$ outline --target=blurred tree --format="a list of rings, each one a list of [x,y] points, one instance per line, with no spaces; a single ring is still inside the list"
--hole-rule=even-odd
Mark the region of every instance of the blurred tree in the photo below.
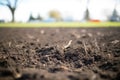
[[[114,9],[112,15],[109,19],[111,21],[120,21],[120,16],[119,16],[117,11],[116,8],[119,2],[119,0],[116,0],[116,2],[114,6]]]
[[[89,15],[89,11],[88,7],[90,0],[87,0],[86,3],[86,9],[85,13],[84,18],[85,21],[89,21],[90,19]]]
[[[60,13],[57,11],[50,11],[49,14],[50,17],[55,19],[57,21],[62,21],[62,19]]]
[[[120,21],[120,17],[119,17],[117,12],[115,8],[114,10],[111,17],[110,16],[110,21]]]
[[[43,19],[40,15],[39,13],[36,19],[40,20],[44,20]]]
[[[31,22],[38,22],[44,19],[40,16],[40,15],[39,13],[37,17],[35,17],[31,14],[33,13],[31,13],[28,21]]]
[[[12,16],[12,18],[11,22],[15,22],[15,11],[17,7],[18,1],[19,0],[0,0],[0,5],[7,6],[11,12]]]
[[[87,7],[85,14],[85,20],[88,21],[90,20],[89,15],[89,11]]]
[[[35,19],[32,14],[31,12],[29,19],[29,21],[34,20],[35,20]]]

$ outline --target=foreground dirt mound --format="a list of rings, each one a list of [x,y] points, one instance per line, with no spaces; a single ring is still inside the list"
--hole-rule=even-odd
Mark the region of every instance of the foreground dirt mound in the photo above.
[[[91,29],[85,28],[48,28],[22,29],[18,29],[0,28],[0,80],[120,80],[120,32],[120,28],[89,28]]]

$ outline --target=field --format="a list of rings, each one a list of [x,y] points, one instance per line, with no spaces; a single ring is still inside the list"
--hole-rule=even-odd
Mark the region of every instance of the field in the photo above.
[[[39,23],[0,23],[0,27],[13,27],[11,28],[18,27],[114,27],[112,26],[116,27],[119,27],[120,26],[120,22],[50,22],[44,23],[46,22],[41,22]]]
[[[48,23],[51,25],[45,24],[46,25],[35,24],[35,27],[32,23],[30,24],[22,24],[18,25],[18,23],[13,25],[13,23],[9,23],[7,24],[0,24],[1,28],[0,29],[0,80],[120,80],[120,31],[119,22],[118,24],[114,24],[114,27],[110,24],[106,26],[106,25],[102,23],[102,24],[98,26],[98,23],[95,23],[97,27],[93,26],[93,24],[89,25],[91,27],[84,27],[88,25],[88,24],[83,25],[83,24],[79,27],[81,23],[74,25],[72,22],[71,25],[66,24],[66,28],[57,24],[52,25],[54,24]],[[28,28],[20,28],[21,26],[24,27],[30,27]],[[48,28],[49,26],[55,28]],[[72,27],[75,26],[74,28]]]

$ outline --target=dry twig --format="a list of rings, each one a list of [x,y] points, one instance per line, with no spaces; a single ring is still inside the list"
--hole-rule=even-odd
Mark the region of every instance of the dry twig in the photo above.
[[[72,41],[73,40],[70,40],[67,45],[66,45],[62,48],[65,49],[67,48],[71,45]]]
[[[96,39],[94,40],[96,48],[99,50],[100,50],[100,46],[99,48],[98,43]]]
[[[83,42],[84,49],[86,54],[88,54],[86,45],[84,41]]]

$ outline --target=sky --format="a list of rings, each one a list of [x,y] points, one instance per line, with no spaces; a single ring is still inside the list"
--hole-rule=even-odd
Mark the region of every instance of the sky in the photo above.
[[[71,18],[76,21],[80,21],[83,20],[85,14],[84,14],[86,10],[87,5],[90,12],[90,18],[93,19],[98,19],[104,21],[106,21],[108,17],[108,16],[112,15],[112,11],[114,10],[114,7],[116,3],[116,1],[118,1],[117,4],[116,10],[117,10],[120,16],[120,0],[95,0],[90,0],[89,6],[87,3],[87,0],[22,0],[18,5],[17,9],[15,13],[15,19],[16,21],[20,21],[24,22],[28,21],[30,14],[32,13],[34,17],[37,17],[38,14],[44,18],[42,19],[48,19],[49,17],[49,13],[51,10],[55,10],[59,11],[61,15],[64,19],[67,18]],[[1,6],[0,4],[0,19],[4,19],[6,21],[10,21],[11,19],[11,14],[9,10],[6,6]],[[13,1],[15,0],[10,0]]]

